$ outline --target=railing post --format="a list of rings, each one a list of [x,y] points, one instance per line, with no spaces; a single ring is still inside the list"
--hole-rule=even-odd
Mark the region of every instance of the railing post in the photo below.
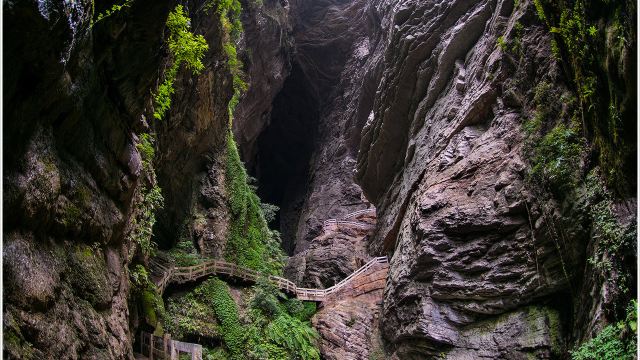
[[[173,360],[178,360],[178,352],[175,345],[173,340],[171,340],[170,353],[170,359]]]
[[[163,351],[165,356],[164,356],[166,359],[166,356],[169,352],[169,343],[171,339],[170,338],[170,334],[166,333],[165,333],[163,337]]]
[[[149,339],[150,339],[149,352],[149,357],[148,355],[149,360],[153,360],[153,355],[154,335],[152,334],[150,334]]]

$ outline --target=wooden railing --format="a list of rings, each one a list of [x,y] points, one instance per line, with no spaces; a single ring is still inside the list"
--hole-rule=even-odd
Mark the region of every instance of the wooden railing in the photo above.
[[[211,275],[226,275],[255,283],[263,275],[257,271],[219,260],[209,260],[193,266],[187,267],[166,267],[154,262],[154,267],[159,268],[165,272],[159,278],[156,283],[157,288],[160,293],[163,293],[169,283],[183,283],[196,280],[203,277]],[[356,271],[335,285],[327,289],[298,288],[291,280],[269,274],[268,279],[278,287],[279,289],[296,296],[299,300],[316,301],[322,302],[325,297],[333,292],[337,291],[355,277],[365,272],[374,265],[388,263],[387,257],[378,257],[373,259]]]
[[[375,216],[376,208],[369,208],[350,213],[344,216],[340,219],[328,219],[323,222],[323,230],[328,231],[333,227],[338,228],[340,225],[354,227],[362,229],[369,230],[375,228],[374,224],[364,222],[349,220],[350,219],[356,218],[361,215],[373,213]]]
[[[181,353],[191,354],[191,360],[202,360],[202,346],[198,344],[189,343],[173,340],[167,335],[161,337],[145,332],[141,332],[140,339],[140,354],[148,357],[149,360],[160,359],[165,360],[163,359],[178,360]]]
[[[376,212],[376,209],[374,208],[368,208],[366,209],[361,210],[353,212],[352,212],[344,216],[342,219],[345,220],[357,217],[364,214],[368,214],[373,213],[375,216]]]
[[[326,230],[330,229],[333,226],[338,226],[342,225],[359,228],[367,230],[375,228],[375,225],[373,224],[362,222],[345,220],[333,219],[328,219],[323,222],[323,229]]]

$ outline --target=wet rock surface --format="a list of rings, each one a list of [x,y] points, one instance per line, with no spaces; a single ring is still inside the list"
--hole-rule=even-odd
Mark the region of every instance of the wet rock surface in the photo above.
[[[53,359],[133,359],[132,346],[136,324],[130,308],[128,266],[136,255],[137,245],[127,240],[137,208],[138,194],[150,180],[143,177],[142,157],[136,147],[141,133],[153,131],[160,135],[160,158],[185,167],[160,168],[166,204],[181,214],[170,220],[182,217],[191,204],[192,183],[183,179],[199,181],[195,173],[206,173],[206,153],[215,149],[213,144],[223,140],[227,122],[226,101],[231,95],[227,71],[214,64],[220,62],[219,24],[214,16],[201,24],[211,47],[207,63],[209,71],[198,78],[180,74],[171,118],[160,124],[152,123],[151,103],[166,54],[162,50],[165,23],[171,4],[143,0],[98,23],[91,24],[92,2],[54,2],[18,1],[5,4],[3,17],[7,25],[5,50],[14,54],[4,64],[12,70],[5,76],[4,143],[4,209],[4,227],[3,262],[5,305],[3,311],[4,355],[13,358]],[[102,3],[94,11],[104,12]]]

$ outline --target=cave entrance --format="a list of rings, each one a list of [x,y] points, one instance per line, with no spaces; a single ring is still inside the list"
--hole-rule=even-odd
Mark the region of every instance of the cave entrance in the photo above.
[[[298,221],[307,191],[309,180],[309,165],[314,147],[317,130],[319,103],[306,76],[299,66],[294,63],[290,75],[285,82],[281,91],[274,99],[270,123],[257,139],[258,149],[253,169],[249,169],[251,175],[258,179],[258,194],[262,201],[276,205],[280,208],[270,226],[281,231],[283,248],[290,256],[294,251]]]

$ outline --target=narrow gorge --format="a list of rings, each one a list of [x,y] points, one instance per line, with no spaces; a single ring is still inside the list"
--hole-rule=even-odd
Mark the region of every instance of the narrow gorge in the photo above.
[[[637,359],[637,62],[637,2],[621,0],[3,0],[3,359],[221,359],[314,360]]]

